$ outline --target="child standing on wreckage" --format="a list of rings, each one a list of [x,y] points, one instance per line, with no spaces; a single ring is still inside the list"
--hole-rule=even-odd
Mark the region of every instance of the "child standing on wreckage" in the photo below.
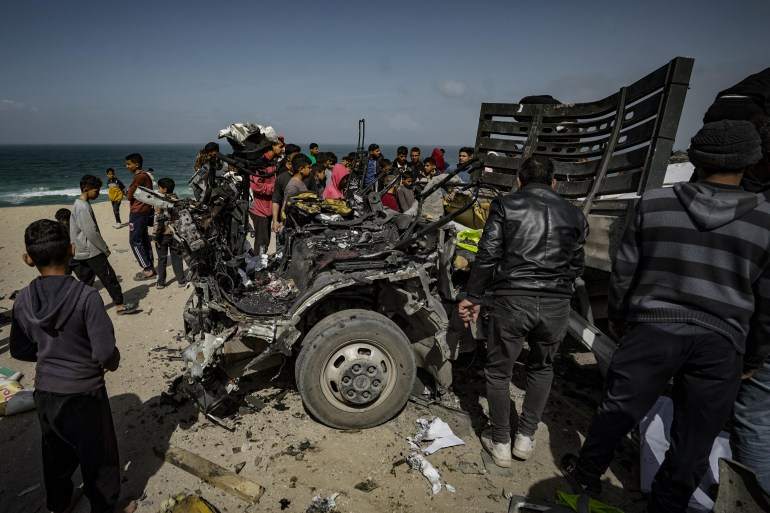
[[[69,233],[63,224],[50,220],[38,220],[25,229],[25,250],[23,260],[27,265],[36,267],[41,274],[19,293],[14,305],[9,344],[11,356],[20,360],[37,362],[34,398],[42,436],[43,470],[47,509],[56,513],[70,510],[79,497],[73,493],[72,475],[79,464],[84,484],[83,491],[90,502],[91,511],[97,513],[117,512],[130,513],[136,509],[136,501],[118,502],[121,486],[118,448],[109,401],[104,380],[104,372],[118,369],[120,354],[115,344],[114,329],[100,296],[96,290],[69,276],[68,266],[74,252]]]

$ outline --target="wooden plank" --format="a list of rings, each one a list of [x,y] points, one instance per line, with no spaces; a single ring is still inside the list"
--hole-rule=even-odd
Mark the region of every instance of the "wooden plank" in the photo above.
[[[256,504],[265,491],[263,487],[244,478],[202,457],[181,448],[171,445],[165,452],[158,448],[153,448],[156,456],[186,471],[210,484],[238,497],[251,504]]]

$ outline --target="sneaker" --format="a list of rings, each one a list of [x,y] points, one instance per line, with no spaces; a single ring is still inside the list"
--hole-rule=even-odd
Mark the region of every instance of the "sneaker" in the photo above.
[[[497,443],[492,440],[488,428],[481,433],[480,441],[483,447],[491,457],[494,463],[499,467],[508,468],[512,466],[511,446],[511,442],[505,443]]]
[[[178,287],[181,288],[185,288],[187,286],[187,282],[180,282],[179,284],[178,282]]]
[[[122,224],[117,222],[113,224],[113,228],[118,229],[122,227]]]
[[[588,494],[589,496],[596,497],[601,493],[602,487],[601,482],[598,478],[594,480],[586,480],[579,476],[577,468],[578,456],[571,454],[566,454],[561,461],[561,471],[570,484],[574,493],[581,494]]]
[[[536,443],[534,439],[528,436],[517,433],[514,440],[512,451],[512,455],[518,459],[525,461],[530,457],[535,447]]]
[[[156,285],[156,289],[161,290],[165,288],[165,284],[161,282],[157,282]]]

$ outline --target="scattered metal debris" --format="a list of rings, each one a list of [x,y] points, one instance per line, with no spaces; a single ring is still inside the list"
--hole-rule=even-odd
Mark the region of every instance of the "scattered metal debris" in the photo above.
[[[16,496],[20,497],[28,494],[40,488],[42,484],[38,483],[23,490]]]
[[[305,513],[337,513],[337,509],[335,499],[341,494],[338,492],[334,492],[329,497],[325,498],[317,494],[312,500],[310,506],[306,509]]]
[[[440,481],[440,475],[438,471],[423,455],[416,451],[413,451],[407,456],[406,461],[412,469],[419,470],[428,480],[431,483],[432,493],[436,494],[442,489],[442,484]],[[453,492],[456,490],[448,484],[446,487],[448,491]]]
[[[354,488],[361,491],[366,492],[370,492],[375,489],[379,488],[379,484],[371,478],[367,478],[367,479],[355,485]]]

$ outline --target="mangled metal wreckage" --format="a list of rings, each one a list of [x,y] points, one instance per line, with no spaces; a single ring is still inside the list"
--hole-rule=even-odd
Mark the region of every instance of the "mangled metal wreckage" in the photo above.
[[[476,146],[478,161],[427,184],[411,210],[402,214],[381,208],[381,193],[362,188],[351,178],[346,200],[323,200],[310,193],[297,196],[287,204],[283,236],[273,256],[253,255],[246,242],[250,176],[270,176],[261,155],[276,138],[273,130],[255,125],[233,125],[219,133],[229,141],[234,154],[216,156],[230,165],[231,172],[217,177],[217,161],[202,167],[190,182],[196,198],[167,203],[177,238],[185,248],[194,291],[184,310],[186,337],[191,343],[184,351],[187,370],[180,387],[209,416],[246,374],[293,361],[297,387],[307,410],[320,422],[339,429],[375,426],[392,418],[410,399],[418,367],[433,377],[439,395],[452,384],[451,360],[459,354],[459,341],[471,338],[453,314],[474,254],[457,246],[457,234],[466,227],[483,228],[484,206],[494,194],[515,189],[514,176],[521,161],[532,154],[547,155],[555,161],[558,192],[584,209],[592,229],[586,245],[587,272],[573,301],[569,332],[593,351],[601,368],[606,366],[615,344],[592,323],[603,311],[595,306],[605,298],[613,249],[631,201],[608,195],[636,194],[662,184],[687,89],[693,60],[680,57],[603,100],[585,104],[482,104]],[[471,171],[471,184],[457,183],[456,173]]]

